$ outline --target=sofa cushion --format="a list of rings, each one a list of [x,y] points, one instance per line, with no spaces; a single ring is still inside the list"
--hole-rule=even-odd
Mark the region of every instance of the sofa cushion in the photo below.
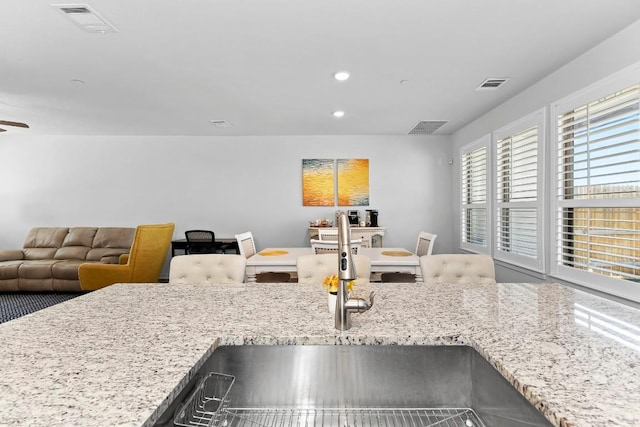
[[[62,247],[79,246],[92,247],[98,228],[96,227],[73,227],[69,229],[68,233],[63,242]]]
[[[82,290],[80,285],[79,280],[72,280],[52,278],[52,290],[56,292],[81,292]]]
[[[116,256],[122,253],[128,253],[133,242],[135,228],[125,228],[103,227],[98,229],[91,248],[86,255],[86,260],[91,261],[99,261],[106,256]]]
[[[52,266],[61,261],[55,260],[24,260],[18,269],[18,273],[21,280],[23,278],[28,279],[46,279],[52,277]]]
[[[87,261],[81,260],[64,260],[66,261],[61,261],[53,265],[51,269],[53,279],[78,280],[78,269],[79,265]]]
[[[14,279],[18,278],[18,270],[20,266],[23,262],[22,260],[17,260],[15,261],[5,261],[0,264],[0,280],[5,280]]]
[[[24,254],[22,250],[0,250],[0,261],[8,261],[21,260],[24,258]]]
[[[0,292],[16,292],[20,290],[19,285],[19,280],[20,279],[16,278],[14,279],[0,280]]]
[[[56,252],[58,248],[25,248],[23,252],[24,252],[24,260],[31,260],[52,259]]]
[[[69,259],[78,260],[85,260],[90,248],[82,246],[72,246],[68,247],[63,247],[57,250],[54,256],[54,259],[59,260],[65,260]]]
[[[61,248],[57,250],[54,256],[54,259],[63,260],[69,259],[84,260],[92,245],[97,231],[97,227],[74,227],[69,229],[68,233],[63,242]]]
[[[135,233],[136,228],[108,227],[100,227],[98,230],[94,239],[92,247],[95,248],[130,248],[133,242],[133,238]]]
[[[24,252],[24,260],[52,259],[56,253],[57,249],[61,247],[64,240],[68,232],[69,228],[65,227],[37,227],[32,229],[31,229],[25,240],[23,252]]]
[[[18,280],[18,286],[20,291],[53,291],[53,278],[30,278],[20,277]]]

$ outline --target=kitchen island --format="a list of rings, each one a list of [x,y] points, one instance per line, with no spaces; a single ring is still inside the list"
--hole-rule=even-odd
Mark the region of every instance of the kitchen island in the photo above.
[[[377,290],[375,305],[368,313],[352,315],[353,328],[344,332],[337,331],[327,308],[327,295],[321,286],[261,283],[236,285],[118,284],[94,292],[0,325],[0,425],[31,426],[149,426],[168,404],[168,400],[185,385],[195,370],[219,345],[302,344],[377,345],[470,345],[478,351],[556,426],[640,426],[640,310],[556,284],[509,284],[464,286],[385,283],[356,287],[355,296],[366,296],[371,289]]]

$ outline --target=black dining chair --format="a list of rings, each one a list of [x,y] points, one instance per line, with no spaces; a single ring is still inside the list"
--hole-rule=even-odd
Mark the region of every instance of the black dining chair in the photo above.
[[[188,230],[184,232],[187,242],[186,254],[199,254],[216,253],[218,249],[215,239],[215,232],[208,230]]]

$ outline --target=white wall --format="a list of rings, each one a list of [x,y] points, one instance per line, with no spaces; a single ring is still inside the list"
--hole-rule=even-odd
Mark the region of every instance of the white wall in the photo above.
[[[548,108],[551,103],[582,89],[604,78],[640,61],[640,20],[601,43],[532,86],[458,131],[452,137],[452,153],[456,161],[452,171],[452,185],[453,237],[452,248],[454,252],[459,251],[460,229],[460,214],[459,210],[460,186],[459,148],[543,107],[547,107],[547,129],[550,134],[552,130]],[[534,282],[547,279],[544,275],[532,274],[522,269],[507,269],[496,263],[496,273],[498,281],[507,282]],[[547,138],[548,148],[554,140],[548,133]],[[548,235],[550,230],[540,230]],[[545,199],[549,200],[549,190]]]
[[[326,217],[333,220],[337,207],[302,207],[301,164],[303,158],[368,158],[370,162],[370,207],[358,207],[353,209],[379,209],[381,226],[386,226],[385,246],[414,247],[419,230],[437,233],[436,252],[451,252],[451,193],[450,138],[446,136],[377,136],[155,137],[37,136],[4,134],[0,142],[0,201],[0,249],[21,248],[28,230],[35,226],[133,226],[144,223],[176,222],[175,238],[182,238],[185,230],[193,228],[213,229],[219,236],[230,236],[248,230],[253,232],[259,249],[268,246],[308,246],[307,228],[310,220]]]

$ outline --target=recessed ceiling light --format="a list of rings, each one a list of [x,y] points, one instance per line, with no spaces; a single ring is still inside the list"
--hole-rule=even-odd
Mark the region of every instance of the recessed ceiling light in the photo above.
[[[345,114],[345,112],[341,110],[337,110],[339,111],[335,111],[332,113],[334,117],[338,118],[342,118]]]
[[[347,80],[350,76],[349,72],[345,71],[339,71],[335,73],[334,74],[334,78],[339,81],[343,81]]]

